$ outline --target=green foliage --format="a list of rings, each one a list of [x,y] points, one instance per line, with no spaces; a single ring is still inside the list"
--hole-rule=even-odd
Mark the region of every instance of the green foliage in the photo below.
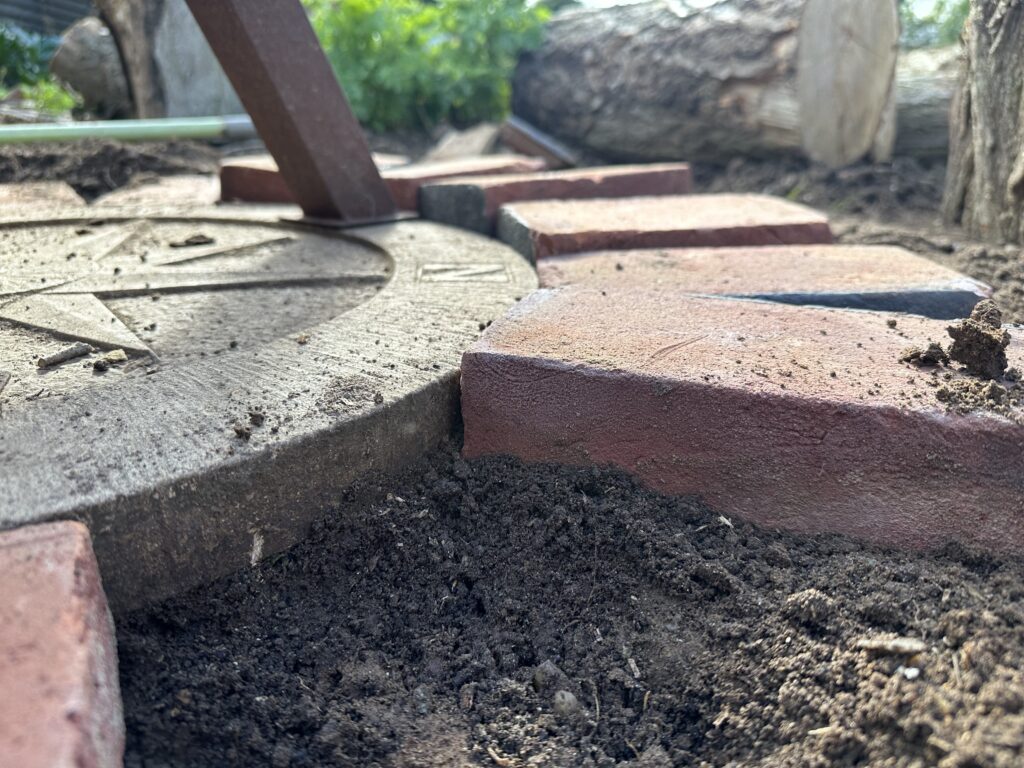
[[[48,114],[59,115],[70,112],[80,105],[80,99],[52,79],[46,79],[33,84],[24,85],[19,88],[23,100],[31,102],[35,109]]]
[[[29,102],[40,111],[53,114],[64,114],[77,106],[76,98],[55,81],[49,72],[48,66],[58,43],[56,38],[45,37],[24,31],[17,27],[0,24],[0,96],[6,98],[12,90],[17,89],[23,101]]]
[[[500,117],[507,112],[510,96],[510,80],[519,53],[538,44],[549,10],[522,0],[305,0],[313,25],[359,119],[375,130],[428,127],[443,121],[464,124]]]
[[[12,87],[24,84],[34,84],[46,79],[48,75],[48,64],[57,44],[54,39],[26,32],[17,27],[0,24],[0,85]]]
[[[928,12],[920,12],[916,10],[914,0],[900,0],[900,10],[903,44],[905,48],[920,48],[953,44],[958,40],[969,12],[969,0],[935,0],[934,5]]]

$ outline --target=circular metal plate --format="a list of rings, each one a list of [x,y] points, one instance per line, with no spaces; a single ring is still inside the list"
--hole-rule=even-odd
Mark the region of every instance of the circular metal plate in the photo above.
[[[516,253],[492,240],[424,222],[408,222],[335,233],[262,220],[239,220],[223,214],[170,218],[105,211],[103,220],[82,217],[0,225],[0,494],[0,528],[71,516],[89,523],[111,600],[122,605],[137,604],[231,570],[289,545],[302,536],[308,523],[362,474],[397,469],[449,433],[457,412],[457,375],[461,352],[486,324],[537,284],[533,271]],[[42,368],[37,360],[85,342],[96,351]],[[122,363],[93,365],[116,349],[128,358]]]

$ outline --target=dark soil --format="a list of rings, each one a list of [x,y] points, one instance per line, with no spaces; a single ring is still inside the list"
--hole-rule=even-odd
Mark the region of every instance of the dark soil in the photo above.
[[[837,537],[799,538],[728,520],[694,502],[651,494],[616,472],[525,466],[499,459],[465,463],[447,452],[390,488],[385,501],[369,507],[345,503],[302,544],[262,565],[148,610],[118,618],[118,634],[128,734],[127,766],[456,766],[925,766],[1019,766],[1024,758],[1024,563],[953,549],[930,556],[882,551]]]
[[[209,145],[197,142],[147,143],[127,143],[107,141],[87,141],[78,143],[58,144],[13,145],[0,148],[0,183],[48,180],[60,180],[68,183],[87,201],[124,186],[139,176],[166,175],[189,173],[216,173],[220,152]]]

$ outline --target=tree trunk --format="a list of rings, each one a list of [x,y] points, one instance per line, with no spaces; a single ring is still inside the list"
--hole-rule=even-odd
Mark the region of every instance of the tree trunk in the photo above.
[[[961,58],[961,49],[959,45],[900,53],[896,71],[897,132],[894,154],[929,159],[946,158],[949,147],[949,129],[951,104],[957,87]]]
[[[96,4],[106,25],[110,28],[119,49],[127,78],[136,118],[149,118],[165,116],[162,93],[152,54],[152,42],[156,28],[163,11],[164,0],[96,0]]]
[[[241,113],[244,109],[183,0],[95,0],[103,17],[116,39],[128,79],[136,115],[143,118],[153,117],[198,116]]]
[[[544,45],[521,60],[514,80],[513,111],[542,129],[612,158],[646,160],[687,158],[706,162],[725,161],[738,154],[753,156],[800,152],[833,165],[848,164],[870,153],[886,158],[891,152],[895,129],[893,82],[899,31],[895,0],[721,0],[707,9],[678,10],[680,3],[656,2],[560,14],[549,26]]]
[[[946,186],[942,214],[948,223],[961,224],[968,233],[982,239],[999,242],[1024,242],[1024,4],[1016,0],[972,0],[971,10],[965,30],[965,66],[960,86],[954,99]]]

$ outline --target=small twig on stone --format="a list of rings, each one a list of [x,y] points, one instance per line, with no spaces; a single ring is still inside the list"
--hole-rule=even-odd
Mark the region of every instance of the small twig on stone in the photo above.
[[[37,359],[37,365],[41,368],[49,367],[92,353],[94,350],[92,346],[85,343],[79,342],[49,355]]]

